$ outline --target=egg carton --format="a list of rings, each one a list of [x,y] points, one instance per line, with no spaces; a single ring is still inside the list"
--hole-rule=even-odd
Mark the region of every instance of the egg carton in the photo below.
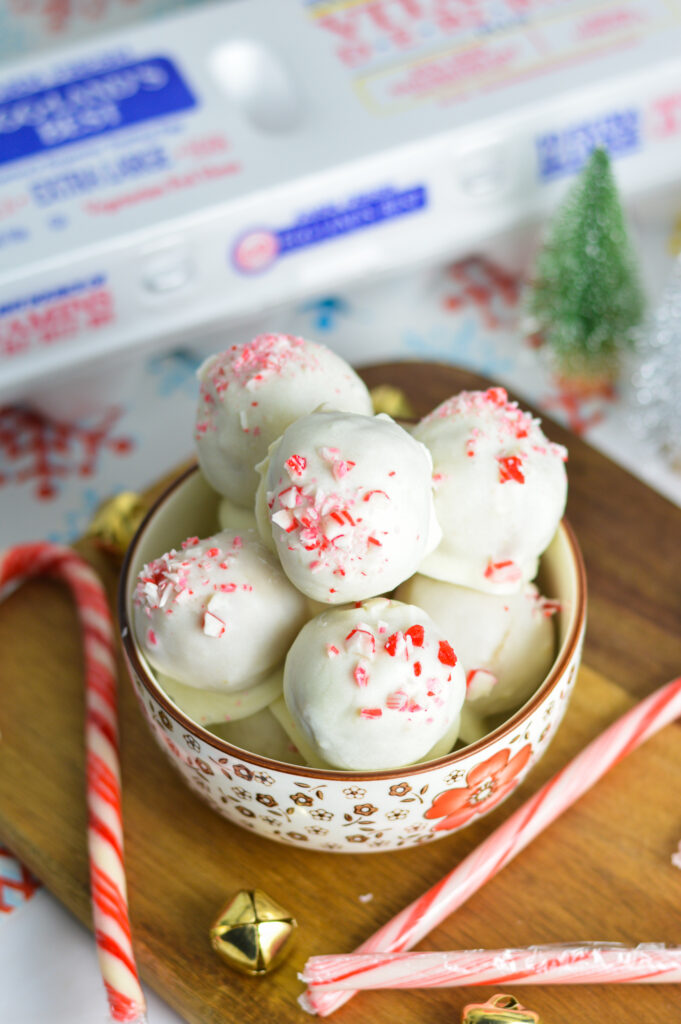
[[[130,27],[8,68],[0,76],[0,401],[82,392],[91,378],[111,387],[118,370],[154,348],[174,346],[310,295],[479,249],[543,218],[596,144],[608,148],[626,198],[672,186],[681,173],[681,19],[677,0],[631,0],[625,6],[589,0],[306,0],[234,0]]]

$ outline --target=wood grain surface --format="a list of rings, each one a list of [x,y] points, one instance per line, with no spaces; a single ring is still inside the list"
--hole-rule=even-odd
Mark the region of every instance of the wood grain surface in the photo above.
[[[548,434],[569,446],[570,499],[568,513],[584,551],[589,582],[589,621],[583,667],[567,716],[545,758],[505,805],[480,822],[431,846],[384,854],[338,856],[284,847],[259,838],[219,818],[186,789],[151,738],[121,670],[121,730],[126,851],[135,948],[145,979],[192,1024],[256,1024],[306,1021],[295,1000],[302,988],[295,976],[309,954],[349,950],[453,866],[560,767],[636,699],[681,671],[680,511],[573,436],[550,424]],[[561,941],[598,940],[681,944],[681,874],[669,861],[681,836],[681,731],[676,723],[629,757],[421,945],[424,949],[492,947]],[[0,836],[81,920],[89,924],[83,778],[81,655],[76,617],[67,592],[57,583],[40,579],[11,594],[0,609]],[[260,886],[293,912],[299,921],[298,943],[289,960],[273,975],[254,980],[232,973],[211,951],[207,931],[222,905],[237,888]],[[634,1024],[681,1019],[681,993],[676,986],[518,988],[514,994],[551,1024],[590,1024],[602,1020]],[[333,1017],[341,1024],[418,1024],[458,1020],[464,1003],[489,998],[491,989],[360,994]],[[362,372],[369,384],[393,383],[406,389],[419,414],[463,387],[479,387],[479,379],[454,368],[415,363],[374,367]],[[86,543],[79,544],[115,592],[117,566]],[[368,891],[375,897],[367,904],[358,899]]]

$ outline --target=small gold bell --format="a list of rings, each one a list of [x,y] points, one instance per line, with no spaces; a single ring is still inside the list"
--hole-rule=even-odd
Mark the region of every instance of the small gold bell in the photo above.
[[[415,410],[407,396],[403,390],[391,385],[380,385],[371,389],[370,393],[375,414],[384,413],[395,419],[412,420],[416,418]]]
[[[90,523],[85,536],[92,538],[97,546],[117,555],[123,555],[128,547],[147,510],[142,498],[134,492],[123,491],[101,504]]]
[[[279,964],[288,953],[297,924],[291,914],[260,889],[239,891],[223,909],[210,930],[211,943],[216,952],[232,967],[247,974],[260,975],[267,973]]]
[[[540,1024],[539,1014],[522,1006],[513,996],[505,994],[496,994],[483,1004],[470,1004],[464,1007],[462,1015],[462,1024]]]

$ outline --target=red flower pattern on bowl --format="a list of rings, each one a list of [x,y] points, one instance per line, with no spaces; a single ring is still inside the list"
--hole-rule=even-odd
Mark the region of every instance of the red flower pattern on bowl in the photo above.
[[[528,744],[512,757],[508,748],[495,752],[491,757],[470,769],[467,776],[466,786],[451,789],[439,794],[425,813],[426,818],[443,818],[433,826],[433,832],[457,829],[468,823],[472,818],[486,813],[507,796],[520,780],[520,776],[532,755],[532,745]]]

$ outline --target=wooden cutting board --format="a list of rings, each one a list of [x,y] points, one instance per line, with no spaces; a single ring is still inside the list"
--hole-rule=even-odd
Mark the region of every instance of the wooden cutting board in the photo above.
[[[385,854],[338,856],[284,847],[259,838],[219,818],[186,789],[154,743],[137,709],[130,685],[121,670],[121,732],[127,865],[135,947],[144,978],[192,1024],[253,1024],[306,1021],[295,999],[302,988],[295,976],[311,953],[348,951],[453,866],[560,767],[636,699],[681,671],[681,511],[577,439],[551,424],[550,436],[570,447],[570,516],[584,551],[589,582],[589,621],[583,668],[567,716],[545,758],[505,805],[481,822],[429,846]],[[681,943],[681,873],[669,861],[681,837],[681,730],[677,723],[630,756],[420,946],[425,949],[491,947],[577,940]],[[81,656],[76,616],[65,589],[43,579],[18,589],[0,608],[0,836],[82,921],[89,922],[83,781]],[[210,950],[207,930],[221,906],[236,889],[260,886],[293,912],[299,921],[298,947],[275,974],[256,980],[233,974]],[[677,986],[519,988],[512,993],[550,1024],[591,1024],[598,1020],[637,1024],[674,1019],[681,1013],[681,992]],[[336,1014],[338,1024],[420,1024],[458,1020],[464,1003],[488,999],[493,989],[363,993]],[[372,367],[363,372],[368,384],[391,383],[406,389],[419,415],[462,387],[482,386],[480,379],[454,368],[415,363]],[[113,596],[117,566],[83,542],[80,546],[103,575]]]

